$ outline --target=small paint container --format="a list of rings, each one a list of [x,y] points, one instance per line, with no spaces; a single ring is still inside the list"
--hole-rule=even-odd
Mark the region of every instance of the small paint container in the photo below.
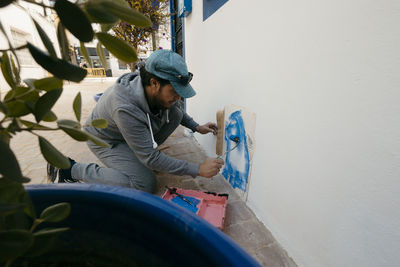
[[[228,194],[224,194],[211,192],[206,192],[194,190],[190,190],[178,188],[170,188],[163,194],[162,198],[172,202],[182,207],[187,209],[201,217],[216,227],[222,230],[224,225],[225,214]],[[175,191],[184,198],[183,199],[173,192],[169,189],[177,190]],[[185,199],[192,203],[190,204],[186,202]]]

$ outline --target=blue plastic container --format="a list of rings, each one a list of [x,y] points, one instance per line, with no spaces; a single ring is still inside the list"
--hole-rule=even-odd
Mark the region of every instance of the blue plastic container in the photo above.
[[[50,184],[48,185],[30,185],[25,187],[33,201],[37,214],[50,205],[61,202],[69,202],[71,206],[71,213],[67,220],[54,225],[46,224],[42,227],[57,226],[69,226],[71,230],[60,235],[59,241],[52,251],[41,258],[45,262],[63,261],[60,256],[67,256],[68,263],[86,262],[91,266],[262,266],[225,234],[200,217],[175,204],[150,194],[131,189],[111,186],[83,184]]]

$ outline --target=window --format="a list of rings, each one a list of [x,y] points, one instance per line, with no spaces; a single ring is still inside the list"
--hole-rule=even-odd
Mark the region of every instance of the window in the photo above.
[[[126,70],[127,68],[127,64],[123,62],[120,60],[118,60],[119,69],[121,69]]]
[[[25,45],[27,42],[32,40],[32,38],[30,34],[14,29],[11,29],[11,33],[14,47],[19,47]],[[21,65],[24,66],[35,66],[34,61],[27,48],[24,49],[16,51],[19,60]]]

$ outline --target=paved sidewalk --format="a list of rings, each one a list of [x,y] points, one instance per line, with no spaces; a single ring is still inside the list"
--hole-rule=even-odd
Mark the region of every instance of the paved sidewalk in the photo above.
[[[258,260],[264,266],[297,266],[276,241],[272,235],[239,197],[222,176],[218,175],[211,179],[200,177],[194,179],[189,176],[179,176],[157,173],[158,187],[156,194],[160,196],[165,190],[165,185],[182,188],[216,192],[229,194],[225,221],[224,232]],[[80,84],[65,84],[62,96],[53,110],[61,119],[74,119],[72,104],[75,95],[80,91],[82,95],[82,122],[83,124],[96,103],[93,98],[94,94],[102,92],[111,85],[112,81],[86,80]],[[46,163],[41,154],[36,136],[23,132],[12,139],[11,146],[19,161],[25,176],[32,178],[31,183],[46,183]],[[159,149],[174,157],[194,162],[200,162],[206,158],[206,154],[193,136],[185,131],[183,127],[179,127],[166,141]],[[75,141],[61,131],[53,132],[37,132],[42,135],[67,156],[82,162],[93,162],[100,163],[89,150],[85,143]]]

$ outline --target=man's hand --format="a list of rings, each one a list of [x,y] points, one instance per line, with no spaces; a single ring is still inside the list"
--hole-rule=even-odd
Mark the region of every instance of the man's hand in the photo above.
[[[196,126],[196,131],[202,134],[206,134],[211,132],[215,135],[217,134],[218,130],[217,125],[215,123],[209,122],[203,125],[200,125]]]
[[[221,168],[224,164],[224,162],[222,159],[214,158],[207,158],[205,161],[200,164],[199,171],[199,176],[204,176],[202,177],[210,178],[214,176],[219,172]]]

